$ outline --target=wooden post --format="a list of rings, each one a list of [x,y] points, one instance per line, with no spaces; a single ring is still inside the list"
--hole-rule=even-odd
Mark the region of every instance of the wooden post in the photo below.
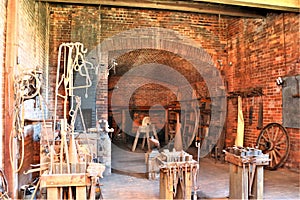
[[[58,188],[54,187],[50,187],[48,188],[47,189],[47,199],[61,199],[58,194]]]
[[[248,168],[246,167],[244,168],[230,163],[230,185],[229,198],[232,199],[248,199]]]
[[[191,174],[192,168],[186,168],[185,175],[185,181],[184,179],[185,184],[184,191],[185,189],[184,194],[184,199],[191,199],[192,189],[192,179]]]
[[[256,199],[263,199],[263,192],[264,184],[263,179],[264,175],[264,171],[263,171],[264,169],[262,165],[258,166],[256,166],[256,172],[253,184],[252,194],[251,198]]]
[[[86,186],[77,186],[76,189],[76,199],[85,200],[87,199],[87,195]],[[94,194],[94,190],[93,192],[92,190],[92,195],[91,195],[90,199],[95,199],[95,196],[93,194]],[[96,189],[92,187],[93,190]]]
[[[172,200],[173,198],[173,177],[172,175],[168,176],[167,171],[163,170],[165,169],[160,169],[160,199],[167,199]]]
[[[72,132],[71,135],[69,137],[69,153],[70,159],[69,157],[70,163],[74,163],[74,164],[78,163],[78,157],[77,148],[75,142],[74,134]]]
[[[136,148],[138,141],[138,137],[139,139],[140,131],[138,127],[135,139],[132,147],[132,151],[134,152]]]
[[[7,3],[6,41],[5,55],[4,82],[4,96],[3,94],[4,102],[3,108],[5,112],[1,115],[5,117],[2,125],[4,128],[4,132],[3,130],[0,136],[4,138],[3,146],[8,147],[10,142],[10,135],[13,129],[13,114],[15,101],[14,96],[14,78],[16,70],[15,68],[17,65],[18,39],[18,4],[19,0],[8,0]],[[3,148],[4,152],[4,157],[3,161],[4,165],[4,172],[6,176],[8,181],[9,195],[12,199],[18,198],[17,194],[18,188],[18,174],[13,172],[13,168],[16,166],[11,166],[10,159],[5,159],[10,157],[10,148]],[[15,155],[13,155],[14,162],[17,162],[17,159]],[[13,146],[17,144],[14,141],[11,148],[14,149]]]

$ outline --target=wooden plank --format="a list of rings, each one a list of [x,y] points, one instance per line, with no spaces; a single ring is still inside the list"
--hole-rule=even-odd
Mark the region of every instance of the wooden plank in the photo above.
[[[160,170],[160,199],[173,199],[173,176],[168,176],[164,171]]]
[[[9,196],[13,199],[17,197],[18,179],[17,175],[12,168],[16,168],[16,166],[11,166],[10,158],[10,148],[8,148],[10,143],[10,134],[13,134],[13,125],[14,127],[13,119],[14,115],[13,114],[15,101],[14,94],[14,78],[16,70],[14,66],[17,66],[18,46],[18,7],[19,1],[6,1],[6,11],[7,9],[6,17],[7,21],[6,24],[5,59],[4,72],[2,75],[4,80],[3,82],[4,86],[3,90],[3,94],[4,101],[1,113],[4,118],[3,122],[4,129],[1,133],[1,146],[4,153],[0,160],[3,164],[6,177],[8,181],[8,186],[9,190],[13,194]],[[12,160],[17,163],[16,153],[14,150]],[[11,148],[15,149],[16,143],[17,142],[13,142]],[[2,139],[4,140],[2,144]]]
[[[283,0],[279,1],[273,0],[203,0],[185,1],[171,0],[167,1],[157,0],[140,0],[142,1],[134,0],[39,0],[39,1],[59,3],[65,3],[88,4],[106,5],[113,6],[138,7],[142,8],[174,10],[192,12],[197,12],[218,14],[218,13],[226,15],[243,16],[254,17],[254,15],[259,15],[254,11],[249,11],[249,7],[254,8],[267,9],[284,11],[299,12],[299,0]]]
[[[164,1],[140,0],[142,1],[134,0],[91,0],[87,1],[81,0],[39,0],[43,2],[56,3],[82,4],[89,5],[98,5],[127,7],[131,7],[147,9],[153,9],[170,10],[186,12],[203,13],[222,15],[235,16],[242,17],[261,18],[266,16],[266,13],[257,12],[256,10],[249,11],[249,8],[236,7],[224,5],[203,3],[199,2],[187,1]]]
[[[192,189],[192,181],[191,170],[189,171],[187,170],[183,173],[185,174],[185,178],[184,183],[185,181],[184,194],[184,199],[191,199]]]
[[[257,199],[263,199],[263,195],[264,181],[264,171],[263,166],[257,166],[252,190],[252,195],[254,195],[250,198]]]
[[[243,164],[240,157],[233,155],[235,154],[225,153],[225,161],[226,161],[235,165],[239,166],[243,166]]]
[[[61,174],[43,175],[41,177],[41,187],[62,187],[69,186],[67,187],[76,186],[85,186],[90,185],[90,180],[86,175],[85,173],[82,173],[78,174]]]
[[[76,187],[76,199],[85,200],[87,199],[87,194],[86,187],[84,186],[79,186],[81,187]],[[92,197],[91,199],[93,199]]]
[[[193,1],[202,2],[217,3],[229,5],[240,6],[252,7],[259,8],[270,9],[287,11],[291,11],[295,10],[299,12],[300,5],[299,0],[195,0]]]
[[[47,199],[60,199],[58,193],[58,188],[47,188]]]
[[[240,173],[242,177],[240,179],[240,184],[242,187],[241,189],[242,193],[239,199],[248,199],[249,195],[249,176],[248,178],[249,173],[247,172],[249,172],[249,168],[247,167],[238,167],[238,173]]]
[[[243,167],[240,167],[233,164],[230,164],[229,168],[230,172],[229,187],[229,199],[248,199],[248,169],[246,166],[244,170]]]

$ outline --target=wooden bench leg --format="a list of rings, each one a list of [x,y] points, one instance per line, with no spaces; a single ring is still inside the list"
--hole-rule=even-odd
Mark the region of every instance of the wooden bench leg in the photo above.
[[[87,195],[86,186],[79,186],[81,187],[76,187],[76,199],[84,200],[88,199],[86,197]],[[93,195],[91,199],[96,197],[94,196]]]
[[[142,149],[144,149],[146,137],[146,134],[142,133],[145,134],[143,136],[142,145]]]
[[[136,135],[132,148],[133,153],[134,152],[136,148],[139,137],[140,133],[138,129]]]
[[[54,187],[51,187],[47,188],[47,199],[60,199],[59,195],[58,194],[58,188]]]

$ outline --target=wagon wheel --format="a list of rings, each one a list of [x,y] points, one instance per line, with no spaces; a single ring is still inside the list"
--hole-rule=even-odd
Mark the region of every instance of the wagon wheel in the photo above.
[[[21,95],[24,99],[29,99],[35,97],[40,91],[41,84],[36,74],[30,73],[26,73],[21,75],[17,81],[18,86],[16,86],[18,89]]]
[[[286,160],[288,156],[290,148],[290,141],[289,136],[286,129],[281,125],[277,123],[270,123],[262,129],[256,143],[256,144],[260,150],[261,149],[265,154],[269,154],[270,162],[269,161],[269,166],[267,168],[271,170],[274,170],[281,166]]]
[[[182,128],[182,132],[183,148],[184,150],[188,149],[193,142],[196,135],[197,132],[198,134],[199,120],[200,112],[197,107],[193,107],[195,108],[192,108],[184,114],[184,120]],[[191,118],[194,120],[189,120]]]

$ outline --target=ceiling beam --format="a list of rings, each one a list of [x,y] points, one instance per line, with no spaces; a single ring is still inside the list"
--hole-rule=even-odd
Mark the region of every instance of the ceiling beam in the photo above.
[[[186,1],[180,0],[182,1],[166,0],[37,0],[37,1],[53,3],[61,3],[76,4],[97,5],[112,6],[127,7],[131,7],[149,9],[153,9],[170,10],[186,12],[202,13],[222,15],[241,17],[260,18],[265,17],[266,13],[253,9],[252,10],[248,8],[238,7],[230,5],[218,4],[212,4],[204,2]]]
[[[76,0],[35,0],[38,1],[51,2],[55,3],[88,4],[107,5],[112,6],[135,7],[144,8],[161,9],[182,11],[191,12],[210,13],[215,14],[219,14],[219,12],[223,12],[222,14],[226,15],[241,16],[247,16],[251,17],[253,12],[253,15],[257,15],[254,11],[249,12],[249,7],[254,8],[274,10],[281,11],[300,12],[300,0],[139,0]],[[219,9],[218,5],[227,6],[226,8],[222,7],[222,11]],[[234,6],[236,8],[234,10],[228,6]],[[243,11],[246,15],[241,15]]]
[[[199,2],[216,3],[228,5],[242,6],[249,7],[267,9],[282,11],[299,12],[300,12],[300,1],[298,0],[194,0],[195,2]]]

